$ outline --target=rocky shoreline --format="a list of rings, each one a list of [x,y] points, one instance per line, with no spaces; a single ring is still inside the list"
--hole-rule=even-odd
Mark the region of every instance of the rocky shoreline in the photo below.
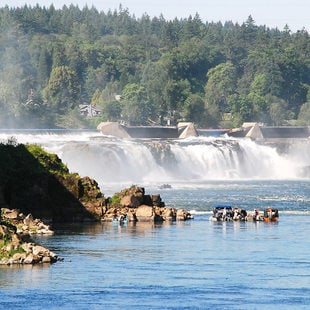
[[[52,229],[46,223],[52,224],[61,223],[94,222],[109,222],[124,215],[130,222],[149,222],[184,221],[194,218],[188,211],[165,206],[159,194],[151,195],[145,194],[145,189],[135,185],[121,191],[108,198],[104,197],[96,181],[88,177],[81,177],[76,173],[70,173],[68,169],[55,154],[49,154],[38,146],[9,143],[0,145],[0,207],[1,211],[0,220],[0,265],[52,263],[59,261],[57,254],[33,242],[30,237],[35,234],[53,234]]]
[[[114,218],[118,218],[121,216],[126,216],[130,222],[153,222],[176,221],[185,221],[193,218],[189,211],[170,207],[166,207],[159,194],[153,195],[146,195],[144,187],[132,186],[131,188],[125,189],[120,192],[115,194],[113,197],[108,199],[106,205],[103,209],[102,221],[113,221]]]
[[[1,208],[0,227],[0,265],[29,264],[54,263],[59,260],[58,255],[46,248],[35,244],[31,239],[31,235],[50,235],[54,233],[50,226],[44,223],[39,219],[34,219],[31,214],[25,215],[16,209],[11,209],[4,207]],[[88,212],[93,212],[96,218],[104,222],[110,222],[125,215],[129,222],[143,222],[186,221],[194,218],[187,210],[166,207],[159,194],[153,195],[146,195],[144,187],[132,186],[106,199],[100,194],[99,201],[95,200],[84,200],[83,203]]]
[[[58,260],[58,256],[47,248],[35,244],[31,239],[31,235],[38,234],[53,234],[53,231],[39,219],[33,219],[31,215],[25,216],[16,210],[12,210],[5,208],[1,208],[0,229],[0,265],[26,264],[49,263],[53,263]]]

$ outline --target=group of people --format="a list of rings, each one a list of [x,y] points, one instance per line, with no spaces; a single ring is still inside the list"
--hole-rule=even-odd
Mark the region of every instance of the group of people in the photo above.
[[[120,224],[124,223],[128,221],[128,217],[127,214],[118,216],[115,214],[113,218],[113,222],[119,222]]]
[[[231,207],[222,207],[224,208],[219,207],[217,208],[215,208],[213,214],[213,218],[219,221],[245,221],[247,216],[247,211],[242,209],[236,208],[232,209]]]
[[[213,219],[219,221],[247,221],[248,219],[248,214],[246,210],[237,208],[227,207],[218,207],[214,209],[213,214]],[[254,212],[253,217],[253,221],[260,221],[263,219],[258,209],[255,209]]]
[[[213,216],[211,216],[210,220],[217,221],[253,221],[257,222],[258,221],[273,222],[278,221],[279,214],[277,209],[268,208],[264,210],[264,213],[260,213],[258,209],[254,209],[254,212],[249,214],[246,210],[238,208],[237,207],[233,208],[230,206],[219,206],[215,208],[214,207]]]

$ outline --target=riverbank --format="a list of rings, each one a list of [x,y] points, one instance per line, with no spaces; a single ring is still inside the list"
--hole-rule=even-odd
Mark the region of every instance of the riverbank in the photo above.
[[[61,161],[57,155],[47,153],[40,146],[18,144],[13,139],[4,144],[0,144],[0,206],[1,210],[0,225],[0,264],[21,264],[52,263],[57,261],[57,255],[42,247],[36,245],[30,240],[30,235],[37,234],[52,234],[52,230],[46,223],[66,223],[89,222],[111,221],[115,218],[126,215],[131,222],[161,222],[166,221],[187,220],[193,218],[188,211],[171,208],[167,208],[159,195],[146,195],[143,187],[133,186],[107,198],[103,195],[96,181],[88,177],[81,177],[76,173],[70,173],[66,165]]]

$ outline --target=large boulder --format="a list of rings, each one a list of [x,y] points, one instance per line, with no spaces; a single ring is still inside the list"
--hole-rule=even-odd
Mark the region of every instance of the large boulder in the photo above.
[[[186,220],[192,218],[188,212],[183,210],[179,212],[177,217],[177,210],[174,208],[167,208],[161,198],[160,194],[146,195],[144,187],[135,186],[129,187],[131,188],[124,189],[120,192],[115,194],[112,198],[108,199],[108,202],[104,209],[102,220],[105,221],[111,221],[115,218],[118,218],[122,215],[127,215],[129,221],[137,222],[156,222],[180,220]]]
[[[187,211],[186,210],[178,209],[176,212],[176,220],[179,221],[183,221],[188,220],[193,218],[191,214]]]
[[[121,206],[124,207],[129,207],[136,208],[141,205],[141,201],[142,201],[141,197],[138,197],[132,194],[130,194],[121,198],[120,203]]]
[[[143,187],[133,186],[132,187],[124,189],[120,192],[115,194],[114,196],[119,197],[119,205],[126,208],[136,208],[141,205],[144,204],[145,199],[146,201],[145,194],[145,190]]]
[[[150,206],[144,205],[140,205],[136,210],[136,218],[138,222],[154,222],[155,220],[155,215],[154,208]]]

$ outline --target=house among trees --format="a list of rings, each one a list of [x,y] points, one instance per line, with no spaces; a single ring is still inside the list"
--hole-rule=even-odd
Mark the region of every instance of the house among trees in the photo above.
[[[309,63],[310,35],[305,29],[293,32],[287,27],[282,31],[255,24],[251,16],[242,24],[230,22],[203,22],[198,14],[180,19],[166,20],[162,17],[151,17],[146,14],[139,19],[120,6],[119,10],[104,12],[96,9],[71,5],[56,10],[53,4],[49,7],[32,6],[12,7],[0,4],[0,127],[15,127],[62,128],[77,126],[89,128],[93,126],[92,118],[101,115],[102,119],[113,121],[122,121],[131,126],[147,126],[152,119],[157,125],[174,125],[180,121],[193,122],[197,128],[237,128],[245,121],[261,122],[267,125],[280,126],[291,124],[310,126],[310,67]],[[82,120],[71,111],[77,111],[86,116]]]
[[[85,103],[79,105],[80,111],[81,114],[88,117],[95,117],[100,116],[102,112],[101,109],[94,105]]]

